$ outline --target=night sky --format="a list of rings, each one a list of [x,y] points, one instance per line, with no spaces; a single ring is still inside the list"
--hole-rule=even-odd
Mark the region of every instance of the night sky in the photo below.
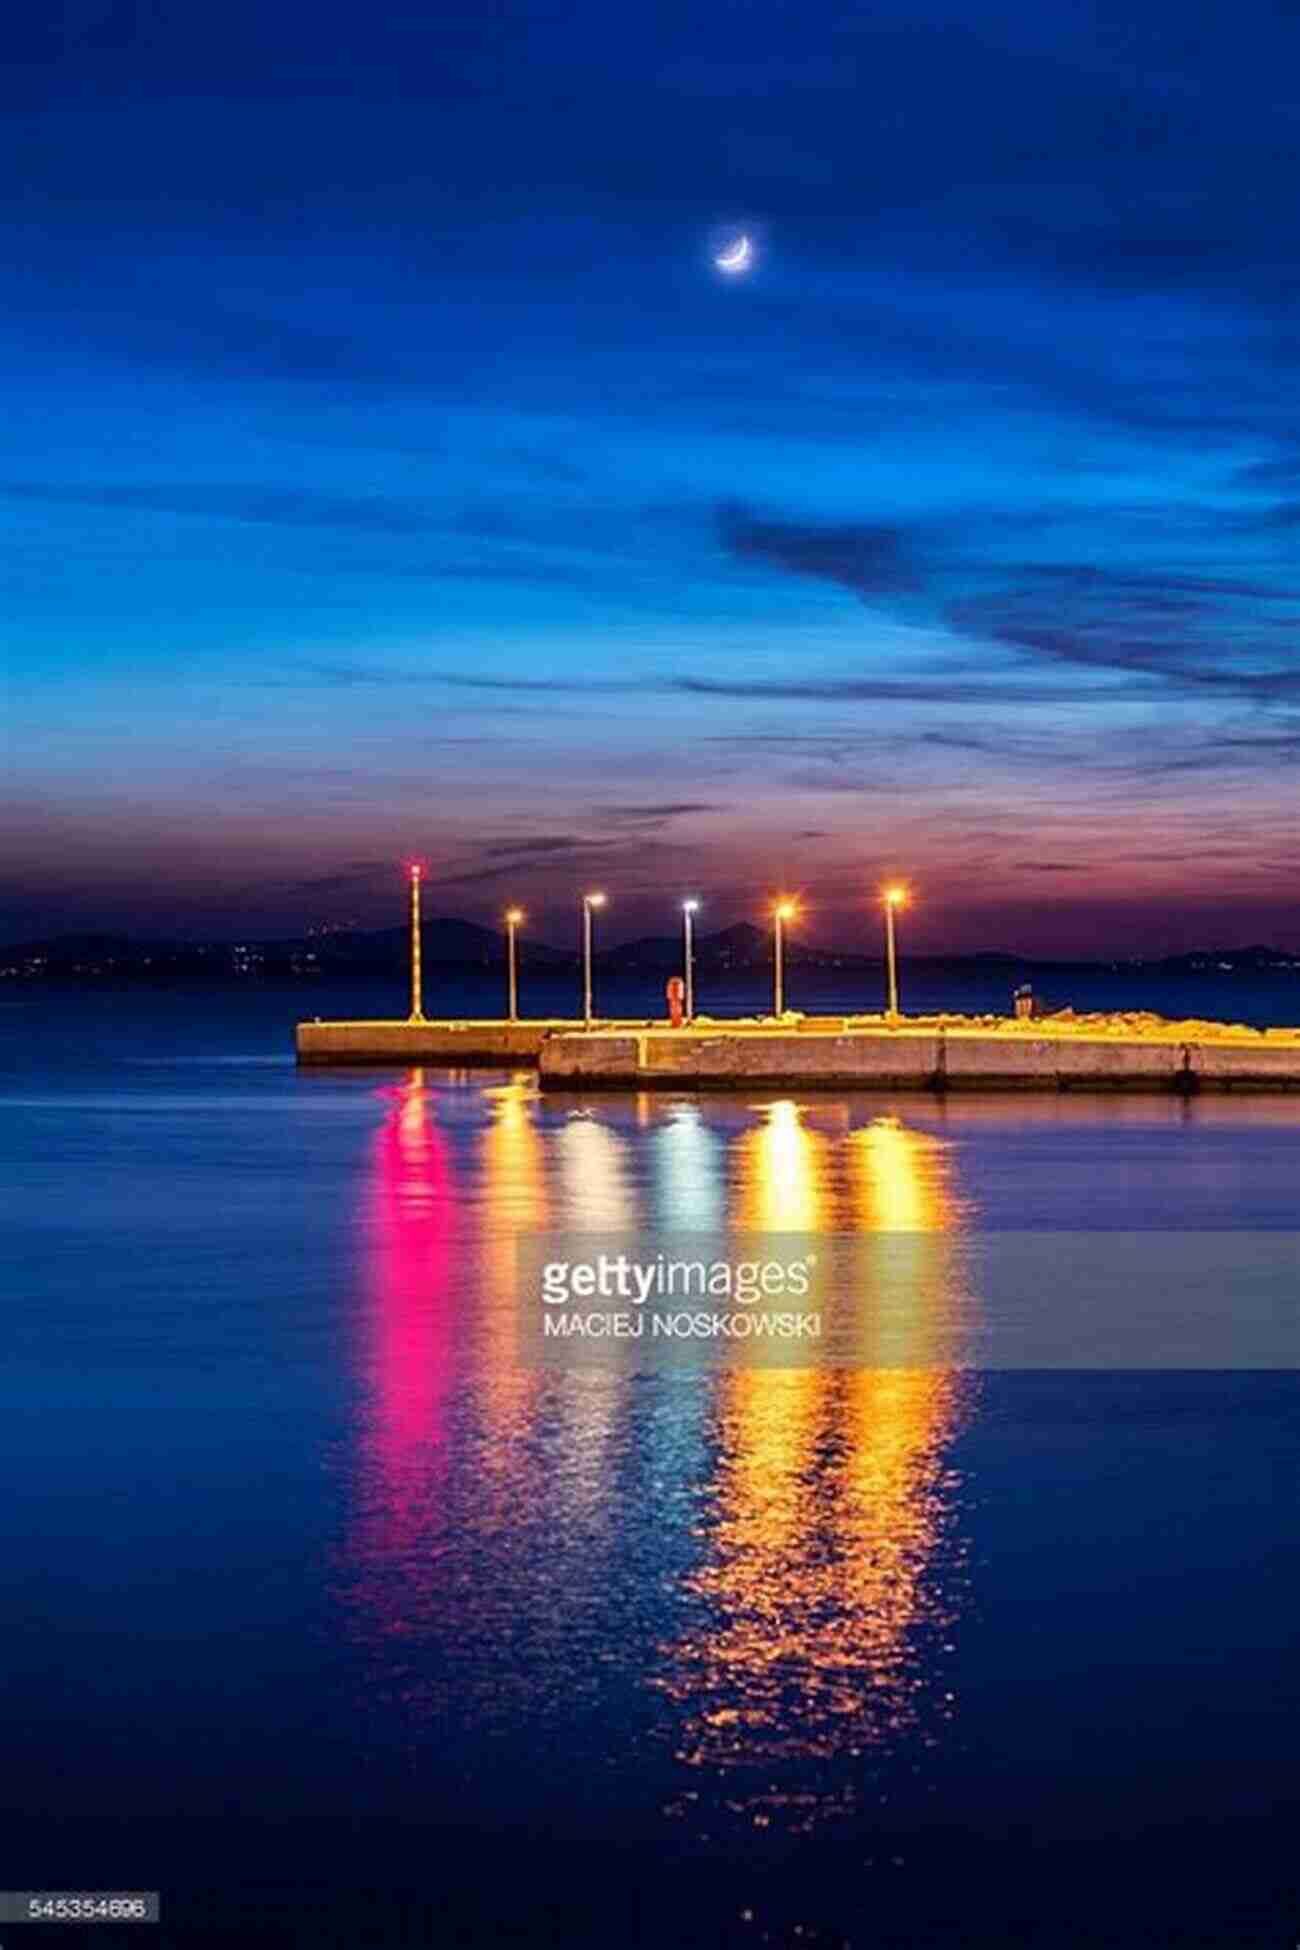
[[[0,882],[9,937],[75,926],[214,935],[400,919],[402,858],[428,862],[429,909],[487,921],[518,899],[553,940],[571,939],[582,888],[608,890],[606,937],[673,929],[681,894],[704,896],[701,926],[757,916],[773,891],[802,892],[812,938],[876,943],[874,891],[887,874],[914,884],[913,946],[1132,954],[1261,940],[1296,947],[1300,724],[1300,13],[1246,1],[852,5],[506,0],[461,6],[58,0],[10,13],[0,81],[0,558],[11,736]],[[752,275],[721,277],[710,254],[742,229],[758,240]]]

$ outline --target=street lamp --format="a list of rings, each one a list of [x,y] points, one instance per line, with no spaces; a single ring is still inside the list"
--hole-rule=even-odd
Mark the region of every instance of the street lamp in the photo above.
[[[784,1012],[784,927],[786,922],[797,919],[798,909],[792,900],[780,900],[774,906],[774,1015],[779,1018]]]
[[[514,1023],[518,1018],[517,930],[526,918],[522,910],[512,906],[504,915],[507,933],[507,964],[508,1020]]]
[[[582,901],[583,931],[584,1024],[590,1028],[593,1020],[592,946],[592,911],[605,905],[606,897],[602,891],[584,894]]]
[[[899,1003],[895,923],[895,912],[906,905],[909,897],[907,889],[897,884],[883,890],[882,899],[885,907],[888,981],[888,1014],[891,1020],[897,1020],[899,1013]]]
[[[422,1009],[421,926],[421,899],[420,895],[422,868],[417,862],[409,866],[410,898],[410,1011],[408,1021],[412,1024],[422,1024],[425,1020]]]
[[[694,949],[694,917],[699,907],[698,899],[689,899],[682,902],[684,941],[685,1018],[688,1023],[693,1020],[694,1010],[693,963]]]

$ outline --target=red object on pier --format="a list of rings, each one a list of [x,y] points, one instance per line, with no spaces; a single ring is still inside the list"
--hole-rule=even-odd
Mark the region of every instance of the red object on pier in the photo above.
[[[685,983],[681,976],[672,976],[666,983],[665,992],[669,1010],[670,1025],[675,1028],[683,1026],[685,1021]]]

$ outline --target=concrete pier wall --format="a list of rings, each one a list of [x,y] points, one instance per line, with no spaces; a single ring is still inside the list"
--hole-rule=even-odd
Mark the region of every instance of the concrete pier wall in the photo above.
[[[429,1021],[419,1025],[403,1021],[346,1021],[298,1023],[296,1033],[296,1052],[299,1063],[332,1065],[430,1062],[439,1065],[536,1065],[543,1040],[550,1031],[577,1028],[572,1022],[532,1022],[470,1021]]]
[[[943,1073],[944,1086],[954,1089],[1141,1089],[1172,1090],[1187,1087],[1187,1047],[1176,1043],[1132,1043],[1041,1038],[946,1036]]]
[[[875,1090],[1240,1091],[1300,1091],[1300,1034],[1232,1032],[1220,1036],[1047,1034],[918,1025],[845,1027],[842,1019],[807,1019],[797,1025],[715,1024],[677,1031],[649,1023],[605,1024],[593,1030],[555,1019],[530,1021],[308,1022],[297,1025],[297,1055],[304,1065],[427,1063],[436,1066],[537,1067],[543,1087],[573,1090],[596,1088],[851,1088]]]
[[[761,1087],[950,1090],[1146,1091],[1191,1093],[1200,1090],[1300,1090],[1300,1039],[1285,1043],[1256,1038],[1249,1043],[1142,1040],[877,1030],[816,1035],[802,1031],[670,1032],[653,1030],[642,1034],[554,1034],[543,1041],[538,1066],[543,1087]]]
[[[543,1085],[626,1084],[742,1086],[755,1082],[811,1086],[849,1085],[873,1088],[938,1087],[940,1039],[936,1034],[814,1034],[803,1031],[714,1031],[653,1031],[636,1035],[557,1035],[544,1042],[539,1066]]]

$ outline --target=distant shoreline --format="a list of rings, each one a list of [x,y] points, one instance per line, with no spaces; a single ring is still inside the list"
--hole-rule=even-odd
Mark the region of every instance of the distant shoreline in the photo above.
[[[198,943],[82,933],[25,941],[0,949],[0,990],[36,986],[300,986],[331,981],[391,983],[406,976],[408,939],[405,928],[280,939]],[[1207,947],[1172,956],[1053,957],[1005,949],[958,955],[907,954],[906,965],[916,977],[969,977],[999,974],[1010,980],[1117,974],[1137,977],[1300,976],[1300,951],[1255,944],[1244,948]],[[421,929],[423,967],[448,976],[498,978],[504,960],[504,937],[471,923],[432,920]],[[761,979],[771,964],[771,938],[766,930],[745,923],[697,939],[694,964],[701,980]],[[681,944],[676,937],[653,937],[611,946],[594,956],[595,969],[606,978],[666,976],[680,968]],[[788,940],[784,956],[791,971],[828,976],[879,976],[884,956],[814,947]],[[579,954],[526,938],[520,944],[521,962],[534,982],[572,977],[580,967]]]

